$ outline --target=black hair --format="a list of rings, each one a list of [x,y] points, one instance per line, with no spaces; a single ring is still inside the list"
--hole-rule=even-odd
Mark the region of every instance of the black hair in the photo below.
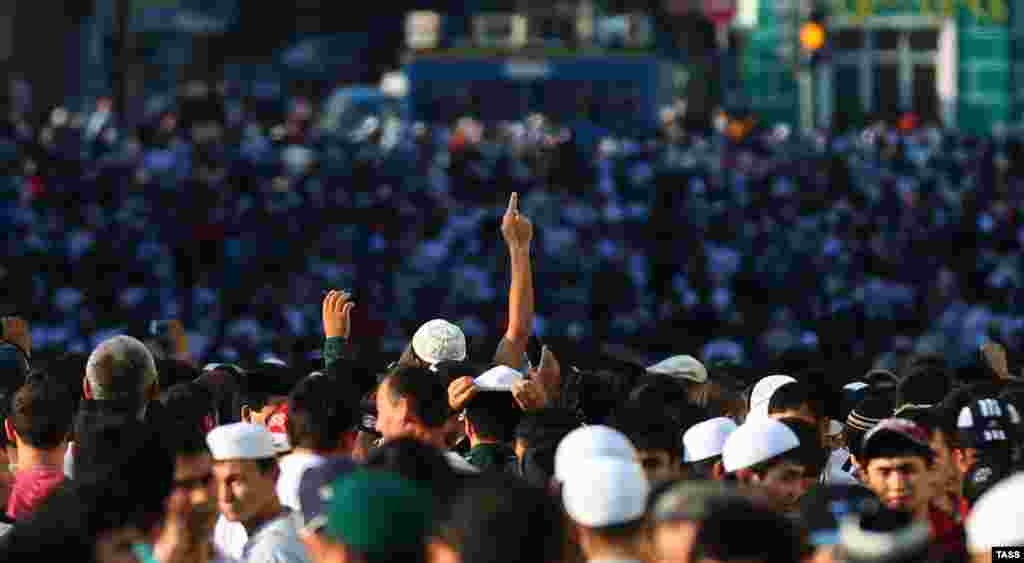
[[[815,427],[803,420],[792,418],[783,418],[778,420],[794,431],[799,441],[799,446],[787,453],[788,457],[806,468],[808,473],[816,476],[822,472],[828,460],[829,453],[820,442],[820,438]]]
[[[685,468],[687,472],[687,478],[694,480],[711,480],[713,477],[713,467],[723,459],[720,455],[685,464]]]
[[[181,384],[192,382],[201,376],[203,373],[191,364],[187,362],[175,359],[158,359],[156,362],[161,387],[166,388]]]
[[[898,404],[921,404],[932,405],[940,403],[955,387],[952,374],[941,357],[926,356],[912,357],[901,371],[901,380],[897,387]]]
[[[215,408],[213,395],[206,386],[194,382],[178,383],[161,392],[160,402],[164,409],[165,418],[169,421],[178,421],[182,423],[191,425],[198,429],[209,429],[209,423],[213,422]]]
[[[68,389],[49,378],[39,377],[31,380],[16,391],[11,400],[10,420],[19,437],[29,445],[40,449],[54,449],[69,437],[73,420],[72,401]]]
[[[210,452],[205,439],[205,433],[199,428],[187,423],[179,422],[171,422],[166,425],[163,433],[167,449],[173,456],[192,457]]]
[[[82,380],[85,374],[89,354],[81,353],[64,353],[46,364],[44,373],[53,378],[69,390],[72,402],[72,411],[77,413],[82,397]]]
[[[744,560],[755,560],[767,563],[790,563],[800,560],[801,548],[800,535],[795,525],[782,516],[767,508],[759,506],[747,499],[738,498],[719,501],[704,519],[697,533],[694,545],[693,560],[708,559],[721,561]],[[758,536],[765,540],[752,542],[736,541],[735,530],[757,530]]]
[[[460,479],[450,465],[442,452],[427,444],[411,438],[402,438],[386,442],[372,452],[366,463],[366,468],[388,471],[419,485],[432,492],[435,502],[435,514],[445,514],[460,486]]]
[[[638,450],[654,450],[667,451],[674,458],[681,458],[681,449],[680,428],[676,425],[676,421],[662,409],[660,403],[652,401],[631,401],[616,410],[609,420],[608,425],[618,430],[627,436]]]
[[[412,367],[396,367],[388,373],[385,380],[392,401],[396,402],[403,397],[409,399],[411,410],[427,427],[438,428],[445,424],[451,413],[448,402],[447,389],[443,386],[438,377],[426,368]]]
[[[504,442],[511,441],[514,437],[514,431],[517,424],[522,415],[522,411],[511,394],[507,392],[491,392],[486,391],[478,393],[465,404],[465,414],[467,419],[473,426],[478,434],[483,438],[494,439]]]
[[[444,538],[460,553],[462,563],[498,563],[506,561],[528,561],[547,562],[563,560],[567,537],[567,526],[559,504],[541,488],[535,487],[507,474],[496,473],[483,476],[466,485],[453,504],[449,521],[442,525]]]
[[[289,397],[289,408],[287,426],[288,437],[292,446],[312,449],[316,451],[329,451],[335,449],[345,433],[355,430],[360,420],[359,401],[360,397],[358,388],[345,380],[324,374],[306,377],[295,387]]]
[[[797,411],[803,408],[807,408],[817,420],[825,416],[825,408],[821,400],[815,396],[814,391],[809,384],[801,382],[790,382],[779,387],[770,397],[768,408],[768,415],[783,413],[790,411]]]

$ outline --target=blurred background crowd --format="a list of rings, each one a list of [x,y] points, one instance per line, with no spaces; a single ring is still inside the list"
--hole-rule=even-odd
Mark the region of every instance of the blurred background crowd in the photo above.
[[[1021,266],[1023,240],[1021,142],[1015,132],[998,126],[991,136],[971,136],[928,126],[901,128],[879,124],[840,135],[797,135],[787,127],[719,122],[707,129],[688,127],[679,108],[664,108],[657,138],[623,138],[580,116],[558,122],[537,113],[514,123],[477,120],[470,105],[447,121],[415,122],[390,113],[344,111],[360,100],[292,98],[271,106],[224,83],[185,86],[175,98],[153,98],[141,125],[124,129],[110,99],[101,97],[91,113],[56,108],[37,124],[21,115],[25,92],[13,87],[0,136],[0,216],[7,227],[0,270],[8,311],[33,319],[33,340],[40,351],[57,344],[83,353],[110,334],[162,318],[183,318],[197,358],[305,357],[318,347],[316,330],[322,287],[346,287],[358,297],[363,354],[394,353],[419,322],[442,314],[461,325],[474,344],[490,349],[506,322],[501,291],[509,275],[496,227],[510,191],[523,193],[521,206],[536,226],[537,336],[624,345],[652,354],[681,349],[703,350],[703,358],[746,364],[796,349],[832,350],[834,346],[863,364],[886,363],[886,352],[941,352],[961,364],[987,339],[995,338],[1018,350],[1024,343]]]

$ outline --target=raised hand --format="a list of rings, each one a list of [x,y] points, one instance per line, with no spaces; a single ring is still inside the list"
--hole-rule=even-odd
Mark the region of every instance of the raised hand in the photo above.
[[[32,344],[31,335],[27,321],[19,317],[2,317],[2,330],[0,333],[4,341],[13,344],[21,350],[26,356],[30,356]]]
[[[469,400],[476,395],[479,389],[475,384],[473,377],[465,376],[452,381],[448,388],[448,398],[450,407],[455,411],[461,411]]]
[[[520,408],[526,412],[539,410],[545,407],[548,403],[549,398],[544,388],[539,382],[531,380],[522,380],[513,384],[512,390],[513,396]]]
[[[351,294],[343,291],[333,290],[328,292],[323,301],[322,310],[324,333],[327,338],[336,337],[349,338],[351,334],[351,312],[356,305],[351,300]]]
[[[512,250],[528,250],[533,237],[533,226],[529,219],[519,213],[518,202],[518,193],[514,192],[511,195],[508,207],[503,217],[501,230],[507,245]]]
[[[542,349],[540,363],[538,367],[533,368],[529,371],[530,379],[542,386],[548,399],[553,400],[558,397],[561,386],[560,369],[560,364],[554,354],[546,345]]]
[[[981,347],[981,352],[987,363],[998,376],[1002,379],[1008,379],[1010,376],[1006,349],[1001,344],[994,342],[988,342]]]

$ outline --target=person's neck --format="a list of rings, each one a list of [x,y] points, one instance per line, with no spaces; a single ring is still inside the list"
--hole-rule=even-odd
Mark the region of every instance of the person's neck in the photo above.
[[[929,523],[930,523],[930,515],[932,504],[933,503],[929,502],[920,507],[913,512],[915,519]]]
[[[275,499],[263,510],[257,515],[242,523],[246,530],[247,534],[251,536],[257,530],[265,524],[281,515],[284,509],[275,495]]]
[[[601,545],[595,546],[589,546],[584,550],[585,556],[587,561],[614,560],[628,560],[632,561],[641,559],[637,554],[635,550],[628,546],[620,545],[615,545],[607,543],[602,543]]]
[[[62,468],[64,460],[65,453],[67,446],[67,442],[62,442],[57,448],[51,449],[42,449],[30,446],[24,443],[19,441],[17,448],[17,472],[26,471],[34,469],[38,467],[45,467]]]
[[[446,451],[449,449],[446,442],[444,433],[442,429],[432,429],[422,426],[416,426],[411,433],[412,437],[420,441],[435,447],[442,451]]]

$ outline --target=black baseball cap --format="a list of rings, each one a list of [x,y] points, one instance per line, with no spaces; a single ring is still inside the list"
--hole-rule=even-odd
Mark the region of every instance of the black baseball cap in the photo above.
[[[352,473],[357,467],[356,463],[346,456],[329,457],[324,463],[309,468],[301,475],[299,490],[300,515],[303,529],[310,531],[318,531],[326,525],[327,519],[327,508],[330,502],[332,493],[331,484],[340,478]]]

